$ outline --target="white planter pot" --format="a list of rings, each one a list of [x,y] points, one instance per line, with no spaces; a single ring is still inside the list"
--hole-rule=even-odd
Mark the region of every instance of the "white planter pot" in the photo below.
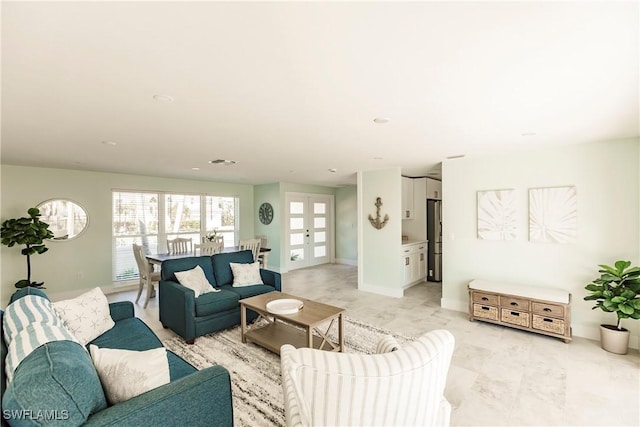
[[[627,354],[629,343],[630,332],[626,329],[619,330],[614,325],[600,325],[601,347],[606,351],[617,354]]]

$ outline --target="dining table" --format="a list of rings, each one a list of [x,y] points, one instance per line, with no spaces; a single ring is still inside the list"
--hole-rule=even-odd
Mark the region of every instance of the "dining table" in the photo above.
[[[173,253],[157,253],[145,255],[148,261],[152,265],[161,265],[164,261],[184,258],[196,256],[200,256],[198,249],[194,252],[182,253],[177,254]],[[270,248],[260,248],[260,253],[262,256],[262,264],[261,268],[266,269],[268,264],[268,255],[271,250]],[[238,246],[233,246],[231,247],[225,247],[221,253],[228,253],[240,251]]]

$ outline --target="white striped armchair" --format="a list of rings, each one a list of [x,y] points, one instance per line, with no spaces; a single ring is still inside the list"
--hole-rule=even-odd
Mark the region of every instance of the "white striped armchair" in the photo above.
[[[330,352],[306,348],[296,349],[289,344],[281,347],[281,364],[286,420],[287,426],[398,426],[449,426],[451,408],[443,393],[455,342],[453,335],[447,330],[436,330],[427,333],[396,351],[379,354],[368,355]],[[378,351],[396,350],[396,346],[386,336],[378,345]]]

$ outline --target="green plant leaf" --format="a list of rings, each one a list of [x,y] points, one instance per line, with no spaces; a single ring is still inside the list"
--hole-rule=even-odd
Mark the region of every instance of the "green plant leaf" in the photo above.
[[[640,310],[640,299],[634,299],[630,301],[627,303],[635,309],[638,310]]]
[[[588,301],[592,300],[596,300],[602,297],[599,295],[597,295],[593,294],[595,295],[590,295],[583,298],[583,300]]]
[[[631,265],[631,262],[629,261],[624,261],[620,260],[615,262],[615,267],[620,275],[623,271]]]
[[[614,303],[620,304],[621,303],[625,303],[627,300],[627,298],[620,296],[616,296],[611,299],[611,301]]]
[[[617,274],[617,270],[614,268],[607,265],[602,264],[598,266],[600,267],[599,273],[605,273],[607,272],[611,274]]]
[[[635,311],[635,309],[629,305],[627,304],[619,304],[618,309],[618,310],[626,315],[630,315],[634,313]]]
[[[600,291],[602,290],[602,286],[599,286],[595,284],[590,284],[586,286],[585,289],[593,292]]]
[[[15,287],[18,288],[23,288],[29,286],[29,281],[25,279],[24,279],[15,283]]]
[[[621,297],[623,297],[628,300],[635,298],[636,294],[637,293],[630,289],[624,289],[622,293],[621,292]]]
[[[615,296],[613,292],[609,289],[607,289],[603,291],[603,296],[606,298],[611,298]]]

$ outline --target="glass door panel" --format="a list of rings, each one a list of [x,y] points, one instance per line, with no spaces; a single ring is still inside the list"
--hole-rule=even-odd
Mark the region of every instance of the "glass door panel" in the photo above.
[[[311,266],[330,262],[330,237],[332,232],[329,228],[331,223],[330,213],[331,209],[331,196],[313,195],[287,194],[286,201],[288,219],[287,256],[287,269],[293,269]]]

